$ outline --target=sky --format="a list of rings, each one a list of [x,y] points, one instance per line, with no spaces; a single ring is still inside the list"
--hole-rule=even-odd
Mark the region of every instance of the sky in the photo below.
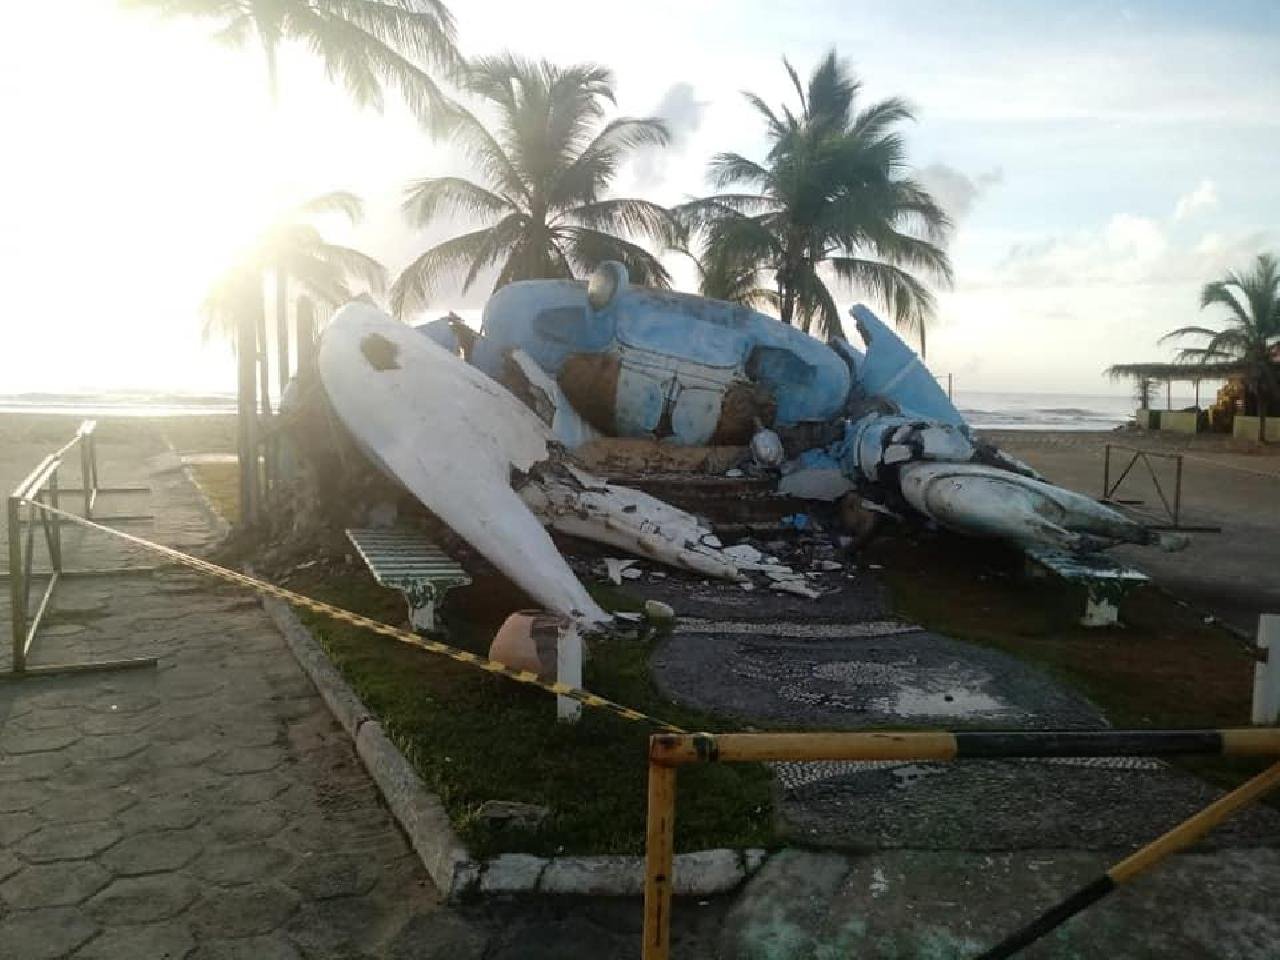
[[[620,172],[615,192],[670,203],[708,192],[705,162],[720,150],[763,156],[764,130],[740,94],[747,88],[778,104],[790,94],[782,56],[806,72],[833,45],[862,78],[864,102],[900,95],[915,104],[917,119],[906,131],[911,162],[958,223],[950,244],[957,282],[940,297],[927,360],[937,374],[953,373],[958,389],[1093,394],[1127,392],[1101,375],[1110,363],[1172,357],[1156,340],[1172,327],[1214,319],[1197,311],[1199,286],[1280,243],[1280,57],[1280,4],[1160,2],[791,2],[652,0],[620,19],[604,5],[572,0],[453,3],[464,54],[507,51],[560,63],[597,61],[615,71],[619,114],[665,116],[675,136],[671,148],[639,155]],[[395,274],[427,246],[468,225],[444,223],[422,232],[404,225],[398,207],[408,179],[469,171],[445,143],[432,142],[390,93],[384,112],[358,111],[302,49],[284,51],[280,108],[269,105],[260,52],[216,45],[205,23],[164,21],[106,0],[63,0],[51,29],[49,6],[22,3],[4,11],[0,42],[0,270],[6,302],[0,317],[0,392],[117,390],[230,391],[235,384],[229,347],[202,339],[200,307],[207,286],[274,214],[306,196],[341,188],[363,195],[368,215],[357,228],[325,223],[326,235],[374,254]],[[488,290],[443,295],[426,317],[454,309],[473,318]],[[669,262],[680,286],[692,287],[692,269],[676,257]],[[841,309],[863,298],[842,289]]]

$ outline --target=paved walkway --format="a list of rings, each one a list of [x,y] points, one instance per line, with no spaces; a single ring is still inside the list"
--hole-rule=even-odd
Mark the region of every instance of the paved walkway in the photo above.
[[[216,588],[188,573],[170,569],[153,575],[72,580],[59,588],[52,614],[34,649],[36,662],[156,654],[159,669],[35,679],[0,686],[0,955],[15,960],[59,957],[114,958],[478,957],[484,938],[436,905],[434,890],[386,811],[343,735],[253,598]],[[102,503],[108,512],[137,512],[146,503],[160,515],[157,521],[131,524],[140,534],[184,548],[202,547],[210,536],[194,491],[177,470],[150,475],[153,496],[114,495]],[[70,529],[66,535],[67,564],[79,567],[142,559],[97,535]],[[106,482],[138,482],[142,455],[162,453],[158,437],[126,445],[102,444]],[[0,471],[6,488],[29,459],[16,454]],[[7,602],[3,646],[9,650]]]
[[[159,668],[0,683],[0,960],[73,957],[82,960],[550,960],[575,956],[611,960],[638,956],[641,912],[637,900],[492,901],[460,908],[445,908],[342,733],[254,598],[179,569],[169,567],[152,575],[66,580],[33,650],[34,663],[155,655]],[[155,512],[156,520],[128,524],[129,531],[181,549],[199,551],[213,540],[202,503],[158,437],[140,427],[134,436],[99,442],[103,484],[148,483],[153,494],[104,496],[100,513]],[[137,549],[73,526],[64,532],[66,566],[81,568],[153,562]],[[682,958],[710,957],[726,904],[718,901],[684,911],[672,932]],[[12,489],[29,468],[75,429],[70,420],[65,431],[7,443],[0,466],[0,489]],[[0,669],[9,667],[8,590],[0,601]]]

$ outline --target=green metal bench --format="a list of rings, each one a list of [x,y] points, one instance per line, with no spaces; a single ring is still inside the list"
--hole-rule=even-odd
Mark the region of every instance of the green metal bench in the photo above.
[[[412,529],[387,528],[346,529],[347,536],[379,584],[403,592],[408,604],[411,623],[415,630],[430,631],[435,629],[435,610],[448,590],[458,586],[470,585],[472,581],[459,564],[422,533]]]
[[[1078,556],[1049,548],[1028,547],[1023,549],[1027,557],[1027,574],[1034,578],[1053,574],[1069,583],[1083,587],[1085,596],[1085,607],[1079,623],[1087,627],[1109,626],[1118,622],[1119,603],[1126,592],[1132,587],[1149,581],[1149,577],[1140,571],[1126,566],[1108,557],[1098,555]]]

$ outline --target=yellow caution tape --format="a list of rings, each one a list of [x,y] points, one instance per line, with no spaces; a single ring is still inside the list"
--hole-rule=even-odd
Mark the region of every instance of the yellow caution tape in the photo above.
[[[500,662],[432,640],[331,604],[311,598],[114,528],[108,527],[36,500],[23,500],[28,504],[78,525],[113,536],[170,559],[175,562],[219,579],[245,587],[259,593],[399,641],[418,648],[537,688],[552,694],[573,699],[587,706],[607,711],[628,720],[648,723],[668,732],[685,733],[683,729],[584,690],[558,682],[548,683],[532,672],[514,669]]]

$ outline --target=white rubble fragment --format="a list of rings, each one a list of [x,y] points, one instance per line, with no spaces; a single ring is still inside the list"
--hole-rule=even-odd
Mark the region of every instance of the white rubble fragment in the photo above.
[[[854,488],[853,483],[836,467],[815,467],[798,469],[782,477],[777,487],[778,493],[802,499],[825,501],[836,501]]]
[[[840,571],[845,567],[842,563],[832,560],[821,560],[816,564],[820,570],[829,572]]]
[[[740,543],[729,547],[723,548],[722,552],[740,565],[761,563],[764,559],[764,553],[747,543]]]
[[[638,580],[644,575],[642,570],[632,566],[628,566],[621,571],[621,578],[628,580]]]
[[[628,569],[634,566],[637,561],[609,557],[604,559],[608,579],[615,585],[621,585],[622,579]]]
[[[776,580],[770,583],[770,590],[792,594],[816,600],[822,596],[822,592],[811,587],[800,580]]]

